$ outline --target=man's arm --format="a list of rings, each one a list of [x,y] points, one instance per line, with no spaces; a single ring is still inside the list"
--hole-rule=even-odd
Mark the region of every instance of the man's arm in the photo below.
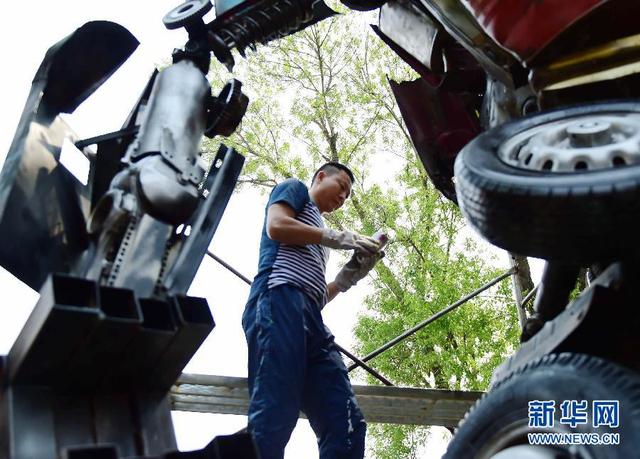
[[[290,245],[297,245],[301,246],[311,244],[321,244],[323,232],[322,229],[314,226],[308,225],[294,218],[296,214],[295,210],[287,204],[279,202],[269,206],[267,213],[267,218],[266,229],[268,237],[273,240]]]

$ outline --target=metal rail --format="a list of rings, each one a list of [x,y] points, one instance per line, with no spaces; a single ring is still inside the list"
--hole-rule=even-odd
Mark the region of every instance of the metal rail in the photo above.
[[[382,346],[361,359],[364,363],[370,360],[407,338],[434,321],[450,312],[499,282],[505,278],[511,275],[515,272],[516,268],[511,268],[511,269],[461,299],[410,329]],[[351,371],[357,367],[357,365],[351,365],[347,371]]]
[[[532,288],[523,299],[521,303],[521,306],[524,307],[533,297],[536,293],[540,284],[539,284]]]
[[[434,389],[353,385],[353,390],[366,421],[370,423],[386,423],[404,425],[438,425],[448,427],[456,426],[471,406],[482,396],[482,392],[468,391],[457,391]],[[246,378],[206,375],[182,374],[170,391],[171,406],[173,410],[195,412],[246,415],[249,403],[249,395]],[[299,417],[305,417],[302,412]]]

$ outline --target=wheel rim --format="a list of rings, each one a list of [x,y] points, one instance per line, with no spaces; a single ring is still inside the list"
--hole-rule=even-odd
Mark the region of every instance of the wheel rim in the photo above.
[[[560,459],[594,459],[592,455],[584,445],[533,446],[529,444],[527,434],[537,432],[537,430],[532,430],[528,425],[528,421],[521,419],[505,427],[491,437],[484,445],[475,457],[478,459],[516,459],[524,457],[518,454],[522,451],[522,447],[527,446],[526,451],[527,452],[526,459],[548,459],[551,451],[555,454],[553,457]],[[545,429],[545,433],[570,433],[563,425],[555,428]]]
[[[513,167],[528,170],[549,173],[570,173],[602,170],[640,163],[640,114],[609,114],[607,115],[589,115],[565,119],[536,126],[517,134],[498,147],[498,156],[503,162]]]

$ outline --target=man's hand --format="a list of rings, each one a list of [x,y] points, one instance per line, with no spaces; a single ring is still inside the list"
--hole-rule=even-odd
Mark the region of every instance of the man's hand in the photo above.
[[[334,282],[341,292],[345,292],[368,274],[379,260],[384,257],[384,252],[366,253],[356,251],[347,263],[339,272],[336,277]]]
[[[321,244],[328,247],[336,249],[353,249],[372,254],[379,252],[379,244],[377,240],[373,238],[355,233],[346,230],[342,231],[338,231],[328,228],[324,228],[322,232],[322,237]]]

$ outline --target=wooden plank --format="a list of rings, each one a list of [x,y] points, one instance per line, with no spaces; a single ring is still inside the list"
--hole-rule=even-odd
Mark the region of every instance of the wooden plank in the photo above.
[[[408,424],[413,425],[436,425],[448,427],[456,426],[468,410],[483,393],[479,392],[379,386],[367,386],[353,385],[354,391],[367,422],[374,423]],[[227,414],[246,414],[248,407],[248,392],[246,378],[204,375],[183,374],[172,388],[171,393],[172,410]],[[306,417],[301,412],[300,417]]]

